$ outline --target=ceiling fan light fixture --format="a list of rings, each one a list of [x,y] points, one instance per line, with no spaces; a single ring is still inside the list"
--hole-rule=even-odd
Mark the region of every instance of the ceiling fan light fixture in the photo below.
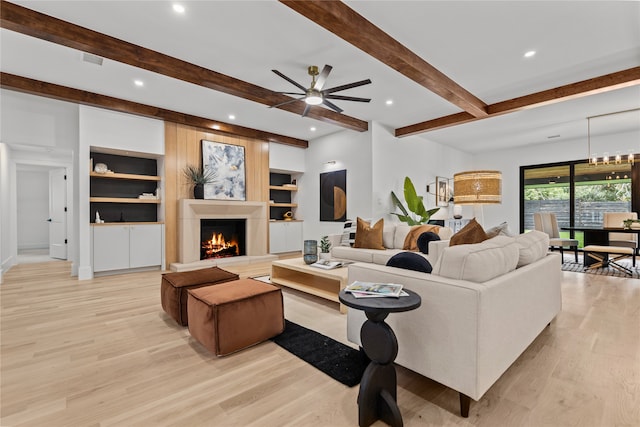
[[[315,89],[309,89],[306,94],[305,103],[309,105],[319,105],[323,103],[323,97],[321,92]]]

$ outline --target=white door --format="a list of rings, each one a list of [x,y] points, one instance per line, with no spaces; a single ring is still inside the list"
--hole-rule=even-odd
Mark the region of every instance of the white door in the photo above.
[[[67,226],[66,203],[66,169],[62,168],[49,171],[49,257],[62,259],[67,260]]]

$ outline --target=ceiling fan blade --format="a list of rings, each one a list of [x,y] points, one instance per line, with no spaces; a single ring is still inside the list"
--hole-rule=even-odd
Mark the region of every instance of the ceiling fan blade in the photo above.
[[[303,93],[299,93],[287,92],[276,92],[280,94],[293,95],[304,96],[307,94]]]
[[[334,95],[330,94],[325,96],[325,98],[332,99],[350,101],[365,102],[369,102],[372,100],[370,99],[355,97],[336,95]]]
[[[317,90],[322,90],[322,88],[326,82],[326,80],[328,76],[332,69],[332,66],[328,65],[325,65],[322,71],[319,75],[316,81],[314,88]]]
[[[272,70],[272,72],[273,72],[282,78],[286,80],[297,87],[304,92],[306,92],[307,88],[304,87],[298,83],[291,79],[286,76],[280,72],[276,70]]]
[[[339,113],[343,112],[343,110],[334,104],[330,102],[325,98],[322,103],[335,111]]]
[[[305,117],[306,116],[308,112],[311,107],[311,105],[307,104],[305,107],[305,108],[302,114],[302,117]]]
[[[283,102],[275,105],[270,106],[267,108],[275,108],[284,105],[288,104],[304,99],[304,97],[302,98],[292,99],[288,101]]]
[[[348,89],[357,87],[372,83],[370,79],[366,79],[361,81],[343,85],[328,89],[323,91],[323,93],[327,94],[331,93]]]

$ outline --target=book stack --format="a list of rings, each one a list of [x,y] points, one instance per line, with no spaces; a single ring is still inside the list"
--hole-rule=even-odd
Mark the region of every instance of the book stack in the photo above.
[[[397,298],[403,296],[408,296],[408,294],[402,290],[403,286],[401,284],[385,283],[379,283],[355,281],[345,288],[345,292],[350,293],[356,298],[389,297]]]

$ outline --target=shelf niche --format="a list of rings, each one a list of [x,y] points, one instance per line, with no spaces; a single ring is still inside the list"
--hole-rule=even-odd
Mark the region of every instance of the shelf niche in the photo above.
[[[92,164],[93,168],[98,163],[104,163],[113,173],[98,174],[90,173],[90,198],[106,198],[102,201],[90,200],[90,221],[95,221],[96,211],[100,213],[101,219],[108,223],[121,222],[158,222],[158,200],[151,200],[139,199],[138,196],[143,193],[155,193],[159,185],[157,163],[155,159],[125,156],[95,152],[91,151],[90,155],[93,160]],[[130,199],[125,201],[117,199]]]
[[[283,220],[285,212],[293,211],[295,217],[295,212],[294,210],[298,205],[292,202],[292,193],[298,190],[295,188],[283,188],[284,184],[291,184],[292,178],[290,174],[277,173],[271,172],[269,181],[270,185],[269,198],[273,203],[270,202],[270,220]],[[279,204],[284,204],[284,206],[276,206]]]

